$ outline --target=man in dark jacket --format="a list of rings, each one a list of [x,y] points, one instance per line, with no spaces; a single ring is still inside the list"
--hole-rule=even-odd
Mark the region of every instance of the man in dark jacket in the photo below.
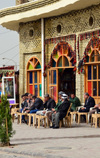
[[[35,113],[40,110],[43,110],[44,106],[43,108],[43,101],[39,98],[35,97],[37,96],[32,96],[32,100],[33,104],[27,111],[26,109],[26,113]]]
[[[46,94],[44,97],[44,105],[43,103],[45,110],[38,111],[36,114],[39,115],[45,115],[49,112],[51,112],[52,108],[54,108],[56,105],[55,101],[51,98],[50,99],[49,94]]]
[[[90,97],[88,93],[85,93],[84,95],[85,101],[85,105],[78,111],[81,112],[89,112],[91,107],[94,107],[95,105],[95,101],[93,97],[92,99],[91,95]]]
[[[63,119],[65,117],[70,106],[70,102],[68,100],[68,96],[66,94],[62,94],[61,101],[62,99],[62,103],[58,108],[58,110],[53,113],[52,116],[52,125],[54,126],[51,126],[55,129],[59,128],[59,121]]]
[[[23,95],[21,96],[22,100],[21,107],[22,111],[25,107],[28,107],[28,105],[25,95]]]
[[[52,110],[52,107],[53,109],[56,105],[55,101],[51,98],[50,99],[49,94],[46,94],[44,97],[44,102],[45,100],[44,107],[45,109]]]
[[[62,103],[61,97],[63,93],[64,95],[64,92],[60,91],[58,94],[59,99],[57,104],[53,109],[52,107],[52,111],[47,113],[48,120],[51,122],[52,120],[52,114],[56,111],[57,111],[59,107]]]

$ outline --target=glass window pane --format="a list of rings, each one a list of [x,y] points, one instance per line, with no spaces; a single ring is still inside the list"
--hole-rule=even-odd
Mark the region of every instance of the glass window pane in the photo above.
[[[40,63],[38,63],[38,66],[37,64],[36,69],[40,69],[41,67]]]
[[[41,71],[39,71],[39,83],[41,83],[41,79],[42,75],[41,77]]]
[[[49,87],[49,91],[50,97],[52,97],[56,102],[57,100],[57,94],[56,96],[57,92],[56,86],[51,86]]]
[[[88,66],[88,80],[91,80],[91,75],[92,77],[91,72],[91,66]]]
[[[98,96],[100,96],[100,80],[98,83]]]
[[[56,84],[56,70],[54,70],[53,73],[53,84]]]
[[[29,87],[29,93],[32,94],[33,94],[33,86],[31,84]]]
[[[64,63],[65,65],[63,66],[69,66],[69,62],[67,58],[65,56],[64,58]]]
[[[92,82],[90,80],[88,83],[88,92],[91,97],[92,95]]]
[[[35,71],[34,75],[35,83],[37,83],[37,71]]]
[[[58,62],[58,67],[62,67],[62,57],[61,57]]]
[[[94,50],[91,57],[91,62],[94,62],[95,60],[95,55]]]
[[[100,56],[98,51],[96,51],[95,59],[96,61],[100,61]]]
[[[86,57],[86,62],[89,62],[89,56]]]
[[[38,96],[38,86],[37,85],[33,86],[35,87],[35,95]]]
[[[33,82],[33,73],[31,72],[29,73],[30,77],[28,78],[30,78],[29,81],[31,85]]]
[[[38,60],[35,58],[34,59],[34,63],[35,65]]]
[[[95,64],[93,67],[93,79],[97,79],[97,66]]]
[[[100,79],[100,65],[98,65],[98,79]]]
[[[28,69],[31,70],[33,70],[34,69],[32,65],[30,63]]]
[[[49,71],[49,84],[51,84],[51,71]]]
[[[41,98],[42,94],[42,85],[40,83],[39,88],[40,92],[39,90],[39,95]]]
[[[52,67],[56,67],[56,63],[53,59],[52,62]]]
[[[97,96],[97,82],[93,82],[93,96]]]

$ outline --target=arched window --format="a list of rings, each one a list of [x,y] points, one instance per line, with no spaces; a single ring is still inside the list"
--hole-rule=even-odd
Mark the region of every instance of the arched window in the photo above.
[[[89,93],[92,97],[93,96],[97,104],[100,100],[100,39],[96,38],[94,38],[90,40],[86,49],[86,53],[87,57],[86,56],[85,71],[85,91]]]
[[[34,57],[33,57],[28,61],[27,68],[27,89],[28,93],[30,93],[39,97],[43,96],[42,95],[42,91],[41,78],[41,65],[38,59]]]

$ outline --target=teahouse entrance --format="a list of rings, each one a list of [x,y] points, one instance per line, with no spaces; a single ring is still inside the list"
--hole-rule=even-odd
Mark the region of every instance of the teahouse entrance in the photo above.
[[[75,93],[75,76],[73,70],[73,68],[64,68],[66,69],[62,68],[64,69],[57,69],[53,70],[55,69],[50,69],[48,73],[48,92],[53,99],[57,102],[58,100],[58,92],[61,91],[62,91],[69,95],[72,91],[73,92]]]
[[[75,92],[75,77],[73,69],[74,67],[73,63],[74,59],[74,55],[73,57],[74,51],[73,53],[72,49],[69,44],[65,42],[62,42],[58,44],[54,50],[51,56],[51,60],[49,64],[48,64],[50,67],[48,71],[48,92],[53,99],[57,102],[58,100],[58,93],[59,91],[63,91],[67,94],[70,94],[71,92]]]

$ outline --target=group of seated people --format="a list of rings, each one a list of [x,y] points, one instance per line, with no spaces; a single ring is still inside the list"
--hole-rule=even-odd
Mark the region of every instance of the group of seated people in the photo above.
[[[52,126],[49,127],[55,129],[59,128],[59,121],[63,119],[65,117],[70,106],[71,104],[71,108],[70,111],[72,111],[72,112],[77,110],[77,106],[78,107],[82,106],[80,101],[78,97],[76,97],[74,93],[71,93],[70,97],[63,92],[61,90],[58,95],[59,97],[58,103],[56,105],[56,102],[51,98],[50,98],[49,94],[46,94],[44,97],[44,101],[43,103],[42,99],[38,98],[37,97],[32,95],[33,94],[25,93],[26,94],[22,95],[22,99],[21,108],[20,112],[25,113],[36,113],[38,115],[42,115],[42,116],[46,115],[48,118],[48,120],[52,122]],[[85,101],[85,105],[81,108],[80,107],[79,112],[89,112],[90,110],[90,116],[93,112],[94,114],[97,110],[97,113],[100,112],[100,103],[97,105],[95,105],[95,100],[87,93],[84,94]],[[22,117],[22,122],[26,122],[24,115]],[[94,107],[91,112],[90,109],[91,107]]]

